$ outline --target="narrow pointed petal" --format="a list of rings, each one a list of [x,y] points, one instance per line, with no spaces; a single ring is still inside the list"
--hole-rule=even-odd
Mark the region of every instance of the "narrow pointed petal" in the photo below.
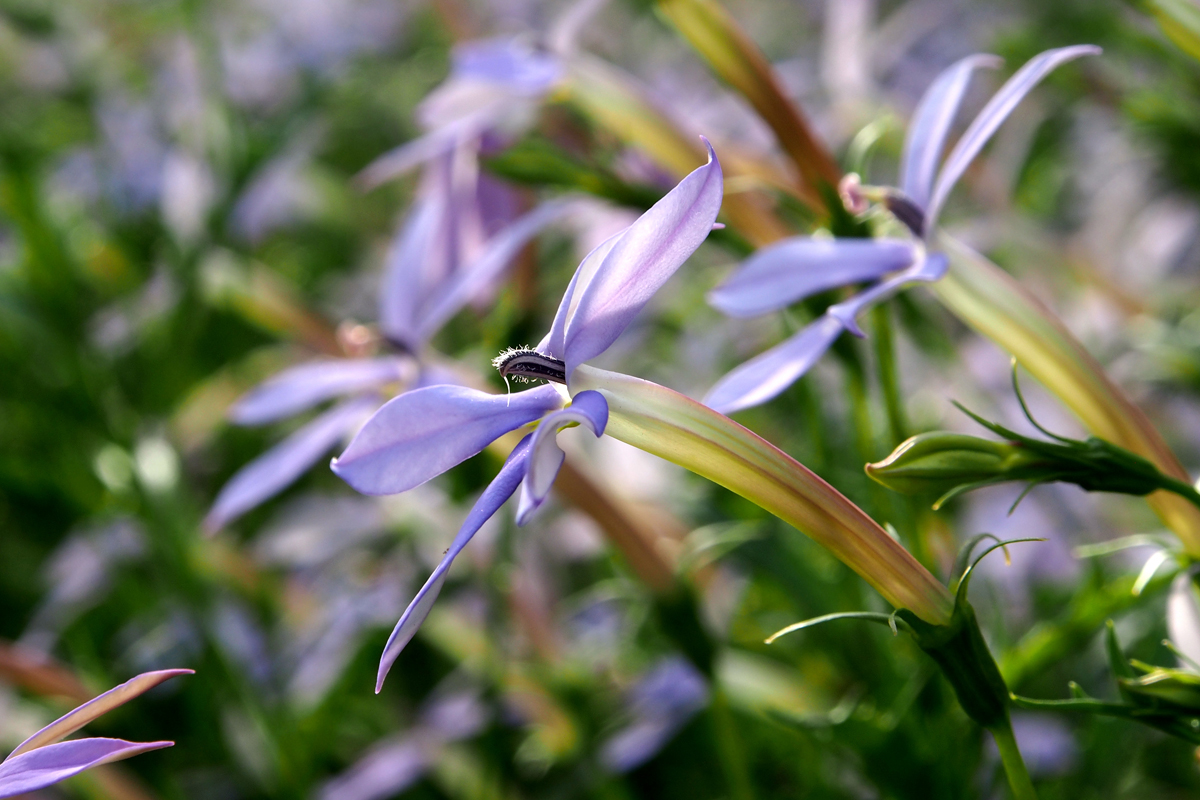
[[[10,759],[23,753],[52,744],[80,729],[95,719],[141,695],[169,679],[181,675],[195,673],[190,669],[169,669],[143,673],[122,684],[107,691],[71,711],[37,732],[20,744],[10,755]]]
[[[450,151],[460,143],[477,136],[491,123],[495,115],[495,110],[488,106],[452,122],[406,143],[378,157],[364,168],[355,178],[356,183],[362,190],[370,190],[386,182],[400,177],[417,167]]]
[[[551,202],[542,205],[513,222],[495,235],[485,245],[485,249],[475,261],[464,268],[420,314],[417,329],[418,338],[422,341],[428,340],[465,305],[494,283],[526,244],[549,224],[563,217],[571,208],[570,202]]]
[[[930,254],[911,267],[861,292],[848,300],[830,307],[827,311],[827,315],[837,319],[847,331],[861,338],[865,335],[857,324],[857,318],[863,311],[893,295],[905,287],[915,283],[932,283],[943,277],[948,269],[948,261],[944,254],[935,252]]]
[[[1061,64],[1086,55],[1097,55],[1102,49],[1092,45],[1078,45],[1046,51],[1031,59],[1002,86],[973,121],[953,148],[937,178],[928,208],[926,231],[933,230],[939,214],[951,190],[994,133],[1020,102],[1040,81]]]
[[[829,240],[795,237],[761,249],[751,256],[728,279],[709,294],[709,303],[731,317],[749,317],[780,309],[811,295],[837,287],[878,279],[891,272],[907,267],[914,261],[914,247],[909,241],[898,239],[843,239]]]
[[[419,306],[426,292],[424,282],[431,243],[441,223],[444,203],[435,198],[420,196],[414,202],[400,230],[393,241],[388,252],[379,300],[379,325],[384,336],[413,350],[419,349],[417,331]]]
[[[976,54],[960,60],[942,72],[921,98],[909,127],[901,162],[900,189],[922,209],[927,208],[938,164],[949,132],[959,108],[973,72],[980,68],[998,68],[1003,61],[998,57],[984,54]]]
[[[88,769],[134,756],[149,751],[172,746],[174,742],[166,741],[139,743],[107,738],[85,738],[50,745],[12,757],[0,764],[0,798],[12,797],[36,791],[70,778]]]
[[[593,391],[583,391],[574,396],[570,406],[547,415],[541,422],[532,437],[529,465],[522,488],[517,517],[517,525],[524,525],[528,518],[544,502],[565,459],[565,455],[556,442],[557,433],[568,425],[575,424],[588,428],[597,438],[603,434],[608,418],[607,405],[602,395]]]
[[[624,229],[604,240],[585,256],[577,268],[570,281],[557,310],[549,333],[539,346],[540,350],[561,360],[564,360],[566,330],[568,321],[575,313],[581,297],[609,253],[628,229]]]
[[[356,430],[379,403],[378,397],[369,396],[348,400],[321,414],[241,469],[222,488],[204,521],[205,530],[215,531],[284,490],[315,464],[341,441]]]
[[[773,445],[732,420],[672,390],[644,380],[583,365],[576,372],[574,387],[599,391],[606,399],[610,412],[606,434],[683,467],[738,494],[790,524],[826,548],[866,580],[897,608],[906,608],[932,625],[948,624],[954,603],[948,590],[874,520],[826,482]]]
[[[718,381],[703,400],[704,404],[721,413],[728,414],[767,402],[785,390],[815,364],[844,330],[839,320],[824,315],[798,333],[733,370]]]
[[[443,585],[453,561],[484,523],[494,515],[516,490],[527,472],[532,436],[528,434],[511,452],[501,470],[480,496],[439,564],[405,610],[389,638],[381,658],[375,691],[379,692],[390,669],[403,649],[413,637],[429,613]]]
[[[613,246],[586,287],[576,287],[576,292],[582,292],[576,309],[567,321],[563,357],[568,378],[576,366],[603,352],[611,345],[653,295],[702,243],[709,233],[720,209],[723,192],[721,166],[706,139],[709,157],[707,164],[695,170],[630,226]]]
[[[375,495],[399,493],[424,483],[483,450],[489,444],[505,434],[540,418],[547,412],[562,407],[562,397],[554,386],[546,385],[509,395],[493,395],[464,387],[440,385],[411,391],[388,402],[362,428],[344,452],[332,464],[333,471],[360,493]]]
[[[264,424],[291,416],[335,397],[375,388],[411,377],[412,367],[403,359],[387,357],[371,359],[343,359],[312,362],[285,369],[245,394],[229,408],[228,418],[236,424],[250,426]]]

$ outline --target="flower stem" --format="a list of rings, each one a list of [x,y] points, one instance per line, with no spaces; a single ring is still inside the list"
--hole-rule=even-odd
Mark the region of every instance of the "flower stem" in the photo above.
[[[1006,714],[1002,724],[993,725],[990,730],[996,742],[1005,771],[1015,800],[1037,800],[1037,795],[1016,741],[1009,719]]]
[[[885,405],[893,447],[908,438],[908,426],[899,384],[895,353],[894,331],[891,319],[891,310],[888,304],[881,303],[872,310],[872,319],[874,331],[873,340],[881,387]]]
[[[736,722],[728,698],[718,683],[713,681],[709,713],[718,754],[732,800],[753,800],[754,794],[743,749],[736,730]]]

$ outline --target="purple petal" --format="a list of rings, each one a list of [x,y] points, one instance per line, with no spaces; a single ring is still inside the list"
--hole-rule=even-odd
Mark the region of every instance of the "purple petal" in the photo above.
[[[118,686],[103,693],[73,710],[32,735],[11,752],[9,759],[30,751],[47,746],[62,739],[115,708],[137,697],[171,678],[185,674],[195,674],[191,669],[170,669],[143,673]]]
[[[461,143],[479,136],[493,121],[495,110],[488,106],[452,122],[406,143],[376,158],[356,176],[356,183],[364,189],[370,190],[388,181],[402,176],[416,167],[449,152]]]
[[[392,357],[352,360],[346,359],[312,362],[285,369],[245,394],[229,409],[228,418],[238,425],[260,425],[291,416],[337,396],[360,392],[413,377],[411,365],[404,360]]]
[[[948,268],[948,260],[943,253],[932,253],[913,266],[861,292],[848,300],[830,307],[826,313],[840,322],[847,331],[860,338],[865,335],[857,325],[857,316],[863,311],[889,297],[909,285],[915,283],[931,283],[944,276]]]
[[[316,793],[317,800],[384,800],[399,794],[420,779],[428,768],[431,758],[431,749],[420,735],[410,735],[401,738],[385,741],[374,747],[362,758],[342,773],[324,783]]]
[[[382,333],[390,340],[401,343],[413,350],[420,349],[417,334],[418,309],[425,293],[424,279],[428,265],[428,254],[442,218],[443,202],[437,197],[419,196],[414,202],[403,225],[393,241],[387,256],[379,301],[379,322]]]
[[[632,723],[618,731],[602,744],[599,755],[601,763],[611,772],[624,773],[633,770],[653,757],[671,740],[677,729],[670,719],[659,717],[652,717],[643,719],[635,719]]]
[[[317,462],[342,439],[353,432],[379,403],[377,396],[367,396],[346,401],[321,414],[238,471],[222,488],[204,521],[205,529],[212,531],[217,530],[286,488]]]
[[[475,261],[463,269],[420,314],[416,335],[422,341],[428,340],[465,305],[493,284],[524,246],[548,224],[562,217],[571,207],[570,202],[551,202],[542,205],[505,227],[487,242],[484,250]]]
[[[721,167],[710,144],[705,140],[709,156],[707,164],[695,170],[629,227],[609,251],[590,282],[574,290],[581,293],[575,313],[566,321],[563,359],[568,379],[576,366],[601,353],[611,345],[653,295],[700,245],[711,230],[721,206],[723,187]]]
[[[453,75],[451,79],[473,79],[501,85],[515,93],[536,96],[550,89],[562,76],[563,70],[559,59],[550,53],[537,51],[521,40],[509,37],[458,44],[453,53]]]
[[[428,614],[443,585],[448,571],[453,561],[484,523],[493,516],[515,491],[526,474],[532,436],[527,435],[512,451],[500,471],[475,503],[444,557],[407,607],[390,636],[381,658],[375,691],[379,692],[390,669],[402,650],[413,637]]]
[[[558,308],[550,330],[543,342],[539,344],[538,349],[561,360],[565,351],[565,339],[567,322],[574,314],[584,290],[589,284],[609,253],[628,229],[623,229],[602,242],[586,255],[573,275]]]
[[[540,423],[533,435],[528,469],[522,488],[517,517],[517,524],[522,526],[544,501],[565,459],[565,455],[556,443],[556,435],[565,427],[574,423],[588,428],[597,438],[603,434],[608,421],[608,406],[603,396],[598,391],[586,390],[574,395],[571,406],[548,414]]]
[[[712,291],[708,298],[711,305],[730,316],[748,317],[780,309],[808,296],[837,287],[878,279],[886,274],[910,265],[914,259],[913,244],[902,239],[847,239],[825,240],[801,237],[787,239],[757,251],[720,286]]]
[[[166,741],[138,743],[106,738],[84,738],[45,746],[8,759],[0,764],[0,798],[7,798],[39,790],[64,780],[96,766],[131,757],[148,751],[173,746],[173,742]]]
[[[664,659],[649,673],[638,681],[631,693],[630,704],[634,722],[613,736],[601,747],[601,759],[607,768],[616,772],[627,772],[652,758],[694,714],[708,703],[708,687],[702,675],[687,661],[678,657],[669,657]]]
[[[766,402],[779,394],[798,379],[817,361],[844,330],[842,323],[829,315],[824,315],[794,336],[736,368],[725,376],[712,388],[704,399],[704,404],[721,413],[728,414]]]
[[[914,114],[905,142],[900,175],[900,186],[903,192],[922,209],[927,207],[938,163],[948,134],[974,70],[983,67],[998,68],[1003,60],[991,55],[977,54],[960,60],[942,72],[924,94]]]
[[[1002,86],[973,121],[953,148],[937,178],[928,210],[926,230],[932,230],[943,205],[953,187],[990,138],[1016,106],[1041,80],[1059,65],[1082,56],[1100,54],[1101,48],[1091,45],[1079,45],[1046,51],[1030,60]]]
[[[392,494],[405,491],[429,480],[477,453],[501,436],[539,418],[562,405],[562,398],[554,386],[546,385],[509,395],[493,395],[464,387],[439,385],[411,391],[388,402],[362,428],[341,456],[334,460],[332,467],[335,473],[358,491],[367,494]]]

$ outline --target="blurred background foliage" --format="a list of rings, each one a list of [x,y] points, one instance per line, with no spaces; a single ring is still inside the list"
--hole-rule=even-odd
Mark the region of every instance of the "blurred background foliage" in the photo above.
[[[455,41],[544,30],[565,4],[474,0],[3,0],[0,4],[0,651],[0,741],[10,746],[73,703],[147,668],[197,669],[92,726],[99,735],[176,739],[177,747],[86,775],[38,795],[127,798],[762,798],[945,798],[1005,796],[996,756],[921,652],[885,630],[843,621],[764,645],[767,634],[802,617],[882,605],[851,572],[810,541],[740,498],[607,439],[595,444],[586,475],[642,527],[679,578],[669,591],[651,592],[578,496],[561,500],[520,532],[504,513],[485,531],[379,697],[370,690],[386,634],[499,461],[490,454],[400,498],[360,498],[322,467],[221,532],[206,536],[200,523],[222,483],[296,424],[239,429],[223,421],[230,402],[284,365],[344,352],[345,321],[370,323],[385,253],[417,184],[411,176],[365,192],[354,177],[378,156],[419,134],[416,105],[446,77]],[[1011,121],[976,169],[951,221],[1047,300],[1151,415],[1191,467],[1200,462],[1200,64],[1162,33],[1150,5],[1110,1],[738,0],[727,4],[844,164],[888,184],[915,99],[939,69],[972,50],[996,51],[1014,66],[1047,47],[1094,41],[1104,58],[1054,76]],[[946,578],[958,546],[975,532],[1049,536],[1049,543],[1014,547],[1012,567],[995,554],[973,590],[986,632],[1015,691],[1059,697],[1073,678],[1100,697],[1112,690],[1098,633],[1112,616],[1132,655],[1164,664],[1166,566],[1137,597],[1128,590],[1150,549],[1079,560],[1073,546],[1156,529],[1141,503],[1046,486],[1006,517],[1016,490],[989,489],[939,512],[868,482],[861,465],[885,456],[905,434],[938,426],[970,429],[947,399],[1018,425],[1004,356],[969,333],[923,294],[914,291],[891,303],[906,419],[888,418],[874,341],[850,342],[774,403],[738,416],[893,528],[925,563]],[[663,176],[567,98],[553,97],[519,140],[484,163],[521,192],[525,203],[569,191],[594,198],[588,214],[529,246],[492,303],[466,308],[434,343],[499,391],[487,360],[543,331],[586,242],[663,192]],[[743,355],[806,321],[807,305],[774,319],[734,324],[704,304],[704,295],[746,251],[734,229],[711,240],[606,359],[626,370],[698,396]],[[1043,798],[1192,797],[1200,785],[1191,747],[1121,721],[1029,712],[1014,721]],[[647,4],[610,0],[582,32],[581,47],[635,75],[682,128],[762,154],[774,147],[766,129]],[[1050,428],[1077,436],[1077,423],[1032,387],[1034,411]],[[800,230],[813,216],[787,195],[775,199]]]

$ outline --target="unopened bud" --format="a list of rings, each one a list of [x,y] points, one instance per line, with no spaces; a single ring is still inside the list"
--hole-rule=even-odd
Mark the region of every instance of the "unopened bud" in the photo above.
[[[866,465],[866,473],[876,481],[895,491],[906,494],[933,493],[941,495],[982,484],[1034,478],[1039,457],[1018,445],[949,432],[930,432],[914,436],[899,445],[893,453],[882,461]]]
[[[1166,668],[1150,668],[1137,662],[1132,662],[1134,668],[1145,672],[1137,677],[1123,678],[1118,680],[1123,690],[1130,695],[1135,704],[1161,707],[1167,705],[1192,717],[1200,710],[1200,675],[1182,670]]]

